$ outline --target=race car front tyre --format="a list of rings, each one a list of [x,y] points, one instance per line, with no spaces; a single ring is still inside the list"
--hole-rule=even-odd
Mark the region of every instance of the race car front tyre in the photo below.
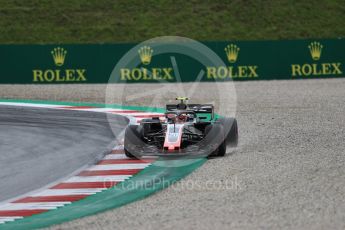
[[[212,157],[217,157],[224,156],[226,153],[226,144],[224,136],[224,130],[221,124],[217,123],[214,123],[216,124],[206,126],[205,131],[205,135],[211,138],[213,138],[212,143],[209,144],[217,145],[215,149],[207,156]]]
[[[134,154],[133,153],[137,147],[139,147],[143,145],[142,132],[142,127],[137,125],[130,125],[126,128],[125,132],[124,145],[124,151],[126,156],[130,158],[136,159],[139,157]]]

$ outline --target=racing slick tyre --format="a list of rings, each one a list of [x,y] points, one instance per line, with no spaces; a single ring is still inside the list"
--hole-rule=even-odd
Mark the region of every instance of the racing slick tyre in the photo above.
[[[224,137],[224,130],[222,125],[220,124],[214,123],[216,124],[206,126],[205,131],[205,135],[210,137],[213,138],[212,144],[216,144],[217,145],[216,149],[211,152],[208,156],[209,157],[217,157],[224,156],[226,153],[226,141]]]
[[[234,118],[219,118],[217,121],[223,126],[224,130],[224,132],[227,132],[225,140],[226,141],[226,145],[232,147],[236,147],[238,144],[238,129],[237,120]]]
[[[142,127],[137,125],[130,125],[126,128],[125,132],[124,145],[124,151],[126,156],[130,158],[136,159],[138,158],[137,156],[133,154],[134,149],[143,145],[142,132]]]

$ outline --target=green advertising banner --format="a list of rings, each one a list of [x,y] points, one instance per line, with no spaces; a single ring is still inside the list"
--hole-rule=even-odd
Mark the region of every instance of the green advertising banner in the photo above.
[[[299,40],[277,41],[241,41],[203,42],[202,44],[211,51],[206,53],[196,47],[192,51],[176,48],[181,44],[176,43],[168,48],[164,47],[169,43],[157,45],[153,43],[143,44],[110,44],[78,45],[0,45],[0,84],[44,84],[89,83],[108,83],[111,75],[115,83],[170,82],[178,81],[189,82],[197,80],[204,81],[251,80],[294,79],[344,77],[345,49],[345,39],[328,39],[326,40]]]

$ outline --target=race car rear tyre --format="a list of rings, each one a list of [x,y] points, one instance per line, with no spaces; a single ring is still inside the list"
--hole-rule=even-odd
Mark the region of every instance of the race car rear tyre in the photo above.
[[[207,136],[209,135],[213,140],[211,144],[215,144],[218,145],[216,149],[211,152],[208,156],[211,157],[215,157],[224,156],[226,153],[226,144],[224,136],[224,130],[221,124],[220,124],[214,123],[216,124],[206,126],[205,131],[205,135]]]
[[[236,147],[238,144],[238,129],[237,120],[234,118],[220,118],[216,121],[219,122],[223,127],[225,132],[227,132],[225,140],[226,141],[226,145],[232,147]]]
[[[124,151],[126,156],[130,158],[136,159],[138,158],[135,154],[131,153],[136,147],[139,147],[143,145],[142,132],[142,127],[137,125],[130,125],[126,128],[125,132],[124,145]]]
[[[218,148],[217,158],[218,157],[220,157],[225,156],[226,152],[227,145],[226,144],[225,139]]]

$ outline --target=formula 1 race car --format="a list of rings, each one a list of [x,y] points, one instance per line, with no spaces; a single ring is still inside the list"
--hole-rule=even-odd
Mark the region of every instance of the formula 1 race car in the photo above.
[[[181,101],[177,104],[170,104],[166,105],[165,119],[154,117],[151,119],[143,119],[139,125],[128,125],[125,131],[124,148],[127,157],[134,158],[139,158],[145,156],[225,156],[227,146],[237,147],[238,139],[238,130],[236,118],[216,118],[213,105],[209,104],[186,104],[188,98],[180,97],[175,99]]]

